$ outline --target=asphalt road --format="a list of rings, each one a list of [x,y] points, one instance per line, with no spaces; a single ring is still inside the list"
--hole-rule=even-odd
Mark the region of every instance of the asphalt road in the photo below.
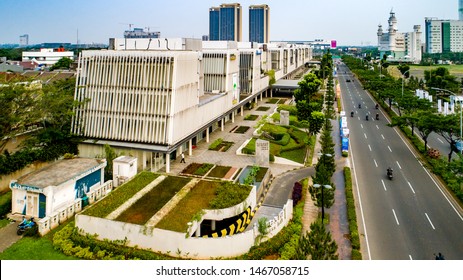
[[[381,110],[375,110],[374,102],[356,79],[352,75],[345,65],[339,65],[338,72],[344,107],[348,116],[348,126],[350,130],[350,158],[353,171],[354,189],[357,193],[359,232],[363,234],[362,245],[364,259],[385,260],[433,259],[433,254],[440,252],[448,259],[463,259],[463,211],[423,167],[395,129],[387,126],[389,122]],[[394,178],[390,181],[386,175],[387,166],[394,168]],[[379,122],[373,119],[377,111],[380,116]],[[351,118],[350,113],[353,109],[355,116]],[[369,113],[370,121],[364,120]],[[358,103],[363,107],[358,110]],[[352,82],[346,82],[347,77]]]

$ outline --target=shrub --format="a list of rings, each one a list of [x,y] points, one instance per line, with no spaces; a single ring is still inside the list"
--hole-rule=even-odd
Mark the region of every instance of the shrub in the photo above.
[[[244,201],[248,196],[252,188],[251,186],[241,185],[230,182],[222,182],[220,186],[217,188],[216,195],[214,199],[210,201],[209,206],[213,209],[222,209],[230,207],[238,204]]]
[[[296,106],[288,105],[280,104],[282,105],[278,105],[277,111],[280,112],[282,110],[288,111],[292,116],[297,116],[297,110]]]
[[[299,182],[295,182],[292,193],[293,205],[294,206],[299,202],[302,197],[302,184]]]
[[[211,150],[213,150],[217,148],[223,141],[223,139],[221,138],[219,138],[212,143],[211,144],[208,149]]]
[[[12,193],[13,192],[9,191],[1,195],[0,196],[0,218],[2,218],[11,211],[12,199]]]
[[[213,164],[205,163],[201,165],[194,173],[194,175],[202,176],[206,174],[214,165]]]

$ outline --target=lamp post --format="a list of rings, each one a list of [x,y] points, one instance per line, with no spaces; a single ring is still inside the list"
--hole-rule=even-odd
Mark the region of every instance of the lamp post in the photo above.
[[[404,89],[404,84],[405,74],[411,70],[409,70],[405,71],[402,75],[402,97],[403,99]]]
[[[318,188],[322,187],[321,188],[321,198],[322,204],[321,202],[322,206],[322,223],[323,225],[324,215],[324,191],[325,187],[327,189],[332,189],[332,187],[331,185],[327,185],[313,184],[313,187]]]

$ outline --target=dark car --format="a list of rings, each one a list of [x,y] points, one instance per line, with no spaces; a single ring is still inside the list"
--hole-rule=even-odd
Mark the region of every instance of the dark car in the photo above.
[[[350,79],[346,79],[346,82],[351,82],[351,80]]]

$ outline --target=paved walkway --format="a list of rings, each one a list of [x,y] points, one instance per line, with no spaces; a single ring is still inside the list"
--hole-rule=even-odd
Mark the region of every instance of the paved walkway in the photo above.
[[[20,239],[23,236],[19,236],[16,234],[18,222],[11,222],[10,224],[0,229],[0,252],[2,252]]]

